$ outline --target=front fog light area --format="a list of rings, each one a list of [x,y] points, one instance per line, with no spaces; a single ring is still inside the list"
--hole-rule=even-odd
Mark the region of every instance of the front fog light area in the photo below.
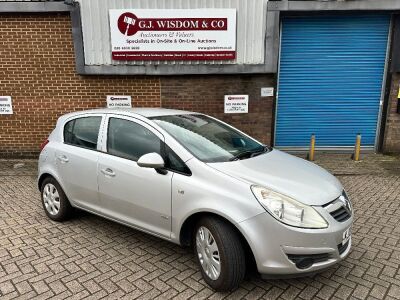
[[[299,202],[289,197],[260,186],[252,186],[251,189],[255,197],[266,210],[274,217],[281,222],[291,226],[306,228],[324,228],[328,227],[328,223],[324,219],[313,207]]]

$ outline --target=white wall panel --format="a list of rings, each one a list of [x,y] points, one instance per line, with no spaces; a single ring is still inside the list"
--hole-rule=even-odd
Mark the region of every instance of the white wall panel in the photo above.
[[[85,57],[85,65],[91,65],[152,64],[264,64],[264,59],[267,0],[78,0],[81,6],[82,25]],[[136,61],[113,61],[111,58],[111,46],[110,39],[109,18],[108,13],[109,9],[177,9],[181,8],[185,9],[208,8],[237,8],[237,33],[236,44],[237,57],[235,61]]]

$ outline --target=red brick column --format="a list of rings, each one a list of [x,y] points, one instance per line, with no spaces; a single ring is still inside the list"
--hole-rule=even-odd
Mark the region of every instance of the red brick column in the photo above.
[[[400,153],[400,114],[396,113],[397,108],[398,96],[399,92],[400,80],[400,74],[395,72],[392,76],[391,90],[389,98],[388,109],[386,124],[384,141],[383,150],[386,153]]]

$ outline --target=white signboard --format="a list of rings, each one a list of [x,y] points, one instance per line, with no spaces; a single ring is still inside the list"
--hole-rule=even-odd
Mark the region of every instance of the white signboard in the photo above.
[[[224,104],[224,112],[227,113],[248,113],[248,95],[225,95]]]
[[[13,114],[13,112],[11,96],[0,96],[0,114]]]
[[[274,95],[274,88],[272,87],[264,87],[266,88],[261,88],[261,96],[264,97],[270,97]]]
[[[107,107],[110,108],[130,108],[132,107],[131,100],[131,96],[113,95],[108,95],[107,98]]]
[[[112,55],[112,60],[232,60],[236,58],[236,9],[110,9],[109,15]]]

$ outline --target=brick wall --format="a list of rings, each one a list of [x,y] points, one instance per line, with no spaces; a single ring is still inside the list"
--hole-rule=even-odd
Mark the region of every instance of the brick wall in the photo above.
[[[185,76],[163,77],[161,80],[161,99],[163,107],[189,110],[208,114],[220,119],[238,128],[265,143],[270,144],[271,140],[273,104],[273,97],[260,97],[261,87],[275,87],[275,81],[274,75],[218,75],[212,76],[209,75],[205,76]],[[249,114],[224,114],[224,94],[249,94]]]
[[[400,73],[396,73],[392,75],[391,91],[390,91],[388,111],[386,125],[384,140],[384,144],[383,151],[387,153],[400,153],[400,114],[396,113],[397,106],[400,81]]]
[[[80,76],[76,74],[75,67],[70,18],[68,14],[28,14],[24,15],[0,14],[0,95],[8,95],[12,96],[14,115],[0,115],[0,157],[15,156],[33,156],[37,155],[40,143],[46,138],[54,126],[57,118],[66,112],[104,106],[106,95],[115,94],[122,94],[131,95],[134,106],[160,106],[160,77],[114,76]]]

